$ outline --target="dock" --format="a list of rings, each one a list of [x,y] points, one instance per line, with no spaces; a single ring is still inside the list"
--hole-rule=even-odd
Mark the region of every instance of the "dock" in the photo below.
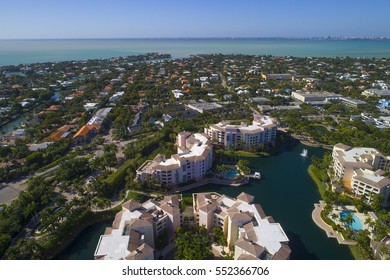
[[[252,174],[247,175],[247,178],[260,180],[261,179],[261,175],[260,172],[255,172]]]

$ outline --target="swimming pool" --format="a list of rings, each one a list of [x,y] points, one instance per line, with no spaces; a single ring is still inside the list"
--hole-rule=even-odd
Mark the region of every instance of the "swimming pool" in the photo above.
[[[238,174],[237,168],[235,165],[232,170],[226,172],[225,177],[226,178],[231,180],[235,178]]]
[[[363,230],[363,225],[359,218],[354,214],[350,212],[346,211],[344,211],[340,213],[340,219],[344,219],[345,218],[349,215],[352,215],[353,221],[350,227],[351,227],[351,229],[356,231]]]

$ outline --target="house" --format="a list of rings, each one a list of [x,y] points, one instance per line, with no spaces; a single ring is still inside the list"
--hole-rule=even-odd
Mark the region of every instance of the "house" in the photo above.
[[[73,144],[78,145],[80,145],[86,142],[88,142],[96,135],[100,132],[101,126],[99,125],[84,125],[84,126],[80,128],[78,132],[73,136],[72,140]]]
[[[275,223],[272,217],[266,216],[261,206],[254,203],[254,196],[243,192],[235,198],[215,193],[193,193],[193,209],[196,222],[199,226],[204,226],[210,232],[216,227],[222,228],[229,247],[234,247],[234,260],[284,260],[289,259],[291,251],[288,245],[289,240],[287,236],[279,223]]]
[[[370,88],[372,89],[367,89],[362,92],[362,95],[368,97],[374,96],[375,97],[390,97],[390,90],[388,89],[380,89]]]
[[[50,145],[54,144],[54,142],[44,142],[37,144],[33,144],[28,147],[29,151],[37,151],[43,149],[45,149]]]
[[[57,141],[61,139],[68,138],[70,134],[70,132],[74,127],[70,125],[65,125],[63,126],[62,126],[52,133],[46,138],[45,137],[45,141]]]
[[[181,90],[177,89],[173,90],[172,89],[172,93],[173,93],[175,98],[178,99],[184,96],[184,95]]]
[[[97,108],[98,104],[99,103],[86,103],[84,106],[84,108],[86,111],[91,110],[93,110]]]
[[[114,103],[120,100],[125,93],[126,92],[120,91],[122,92],[118,92],[114,94],[114,95],[110,97],[109,101]]]

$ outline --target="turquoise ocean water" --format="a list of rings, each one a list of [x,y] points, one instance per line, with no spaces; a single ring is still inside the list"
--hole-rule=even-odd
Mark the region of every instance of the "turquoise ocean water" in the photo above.
[[[357,57],[383,57],[390,58],[390,40],[315,40],[293,39],[96,39],[80,40],[0,40],[0,66],[29,63],[106,58],[121,56],[135,55],[150,52],[170,53],[175,58],[187,57],[191,54],[200,54],[221,53],[228,54],[235,53],[253,55],[300,56],[326,57],[346,56]]]

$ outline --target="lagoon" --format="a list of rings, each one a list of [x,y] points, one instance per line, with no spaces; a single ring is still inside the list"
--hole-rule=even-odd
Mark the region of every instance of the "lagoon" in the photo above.
[[[301,144],[289,143],[282,152],[268,157],[247,158],[253,171],[261,171],[262,180],[252,180],[248,185],[240,187],[234,187],[214,185],[208,185],[186,193],[213,191],[235,197],[243,191],[255,196],[255,202],[261,204],[266,214],[272,216],[276,222],[280,223],[290,240],[290,246],[292,250],[291,259],[302,260],[333,260],[354,259],[347,246],[339,245],[335,239],[328,239],[324,231],[318,228],[312,220],[311,215],[315,203],[320,199],[320,195],[315,184],[310,177],[307,171],[312,155],[323,156],[324,150],[317,148],[305,147]],[[58,257],[62,259],[71,259],[78,258],[93,259],[93,253],[98,241],[98,236],[104,232],[104,228],[111,222],[104,222],[87,229]],[[308,157],[299,156],[304,147],[308,150]],[[86,245],[86,236],[94,239],[95,243],[91,241]]]

